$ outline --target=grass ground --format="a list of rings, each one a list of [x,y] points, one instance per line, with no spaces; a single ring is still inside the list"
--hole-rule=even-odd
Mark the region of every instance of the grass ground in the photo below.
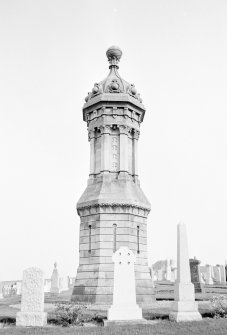
[[[161,321],[157,323],[149,325],[135,325],[123,326],[101,327],[75,327],[71,328],[55,327],[52,326],[43,328],[20,328],[12,327],[0,329],[0,335],[4,334],[7,335],[22,335],[66,335],[70,334],[87,335],[149,335],[217,335],[227,335],[227,319],[205,319],[199,322],[192,322],[178,323],[167,321]]]

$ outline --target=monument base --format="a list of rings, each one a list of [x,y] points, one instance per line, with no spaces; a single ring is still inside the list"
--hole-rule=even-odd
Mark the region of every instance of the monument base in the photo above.
[[[114,321],[135,320],[142,320],[142,309],[137,305],[131,306],[133,305],[124,305],[120,304],[118,305],[112,305],[107,312],[107,319],[110,321]]]
[[[23,327],[31,326],[35,326],[42,327],[47,325],[47,313],[43,312],[18,312],[16,315],[16,326],[25,326]]]
[[[172,311],[169,315],[169,319],[173,321],[179,322],[184,321],[198,321],[202,320],[201,314],[198,311],[198,303],[194,301],[174,301],[172,305]]]
[[[199,312],[171,312],[169,316],[169,319],[172,321],[180,322],[195,321],[201,321],[202,319],[202,318]]]
[[[114,321],[108,320],[104,320],[104,326],[114,327],[115,326],[130,326],[143,324],[144,325],[151,324],[151,323],[150,319],[149,321],[145,319],[142,319],[138,320],[112,320]]]

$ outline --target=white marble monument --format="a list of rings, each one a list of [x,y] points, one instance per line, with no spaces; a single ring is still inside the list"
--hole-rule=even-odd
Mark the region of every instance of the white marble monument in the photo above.
[[[55,261],[54,266],[54,267],[51,278],[51,283],[50,292],[55,294],[59,294],[60,292],[60,276],[57,268],[57,264]]]
[[[37,268],[31,268],[26,269],[23,273],[22,294],[21,307],[21,311],[17,313],[16,318],[16,326],[45,326],[47,323],[47,313],[44,313],[44,275],[42,270]]]
[[[114,263],[114,277],[113,300],[113,304],[109,309],[107,315],[107,319],[111,321],[130,320],[142,320],[142,309],[137,305],[136,300],[136,296],[135,273],[134,266],[136,258],[133,252],[127,247],[120,247],[120,249],[115,252],[112,258]]]
[[[175,283],[174,290],[174,300],[171,311],[169,315],[170,320],[173,320],[178,322],[183,321],[197,321],[202,319],[200,314],[198,311],[198,304],[195,300],[194,286],[191,282],[190,268],[189,264],[188,249],[187,238],[186,225],[180,222],[177,227],[177,279]]]

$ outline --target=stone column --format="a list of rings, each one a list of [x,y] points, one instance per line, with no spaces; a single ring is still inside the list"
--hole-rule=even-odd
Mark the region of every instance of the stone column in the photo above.
[[[172,305],[171,311],[169,315],[170,320],[174,320],[178,322],[183,321],[197,321],[202,319],[200,314],[198,311],[198,304],[195,300],[194,286],[191,281],[188,252],[186,225],[180,222],[177,227],[178,236],[177,237],[177,280],[174,287],[174,301]]]
[[[109,172],[110,170],[110,126],[103,126],[101,129],[102,138],[101,147],[101,172]]]
[[[95,134],[94,130],[90,130],[88,135],[90,143],[90,176],[94,174],[95,172],[95,152],[94,154],[95,148]]]
[[[120,174],[128,172],[128,127],[122,125],[119,127],[120,133]]]
[[[134,130],[133,139],[133,154],[132,152],[133,156],[133,175],[136,182],[138,179],[138,145],[139,131]]]

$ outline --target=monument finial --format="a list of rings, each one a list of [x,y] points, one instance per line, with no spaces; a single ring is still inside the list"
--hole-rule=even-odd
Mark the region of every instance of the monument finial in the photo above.
[[[110,46],[106,52],[106,55],[110,64],[110,68],[114,66],[116,66],[118,69],[118,65],[117,65],[120,60],[121,56],[122,56],[122,52],[120,48],[117,46],[111,46],[111,48]]]
[[[57,262],[54,263],[54,267],[56,270],[57,266]]]

